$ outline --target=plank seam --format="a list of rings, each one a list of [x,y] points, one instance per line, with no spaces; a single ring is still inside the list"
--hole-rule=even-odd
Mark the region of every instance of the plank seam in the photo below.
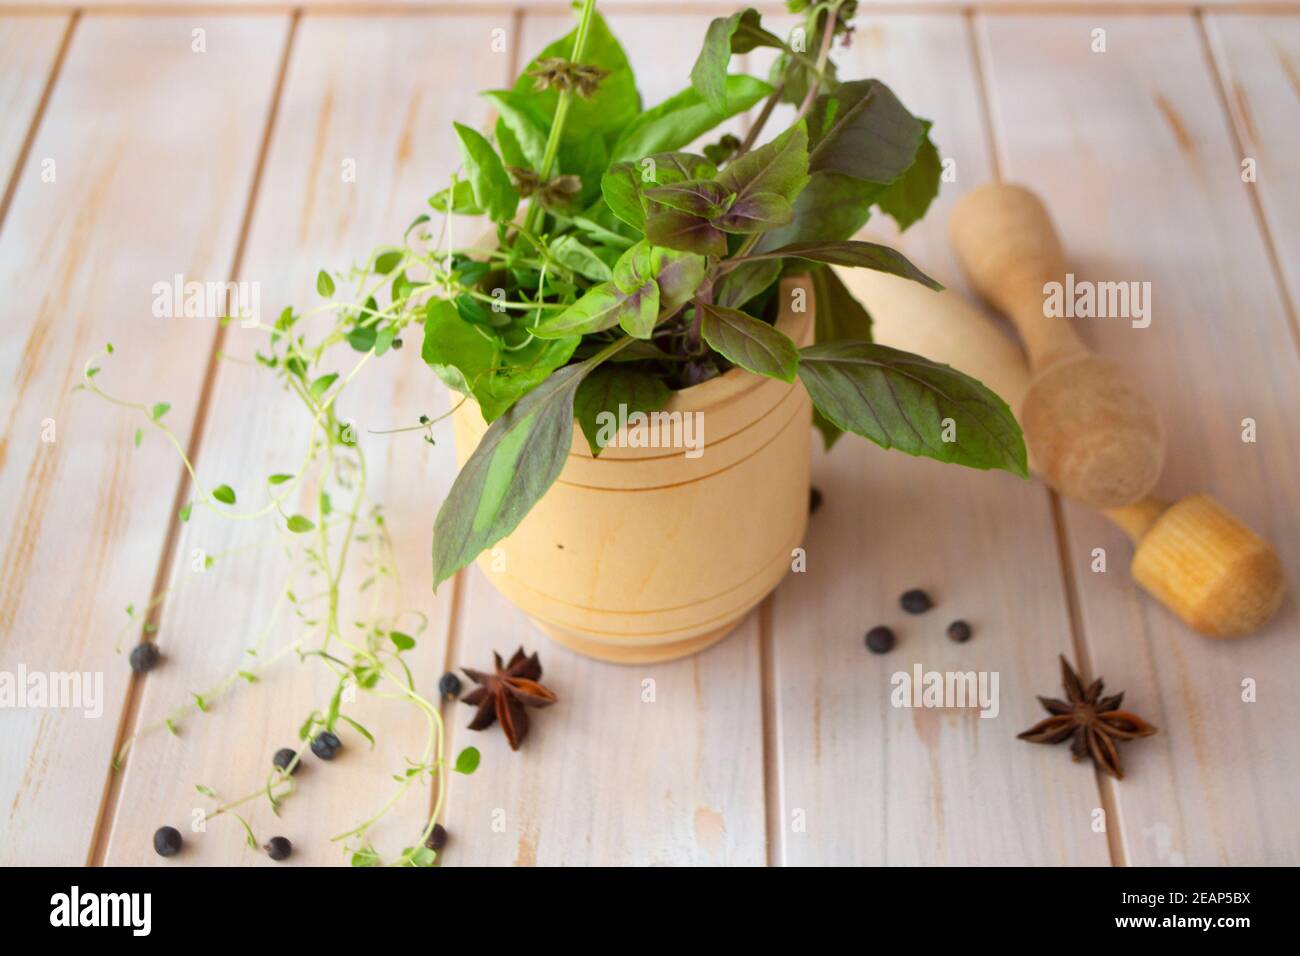
[[[767,867],[783,866],[785,858],[783,815],[781,803],[782,783],[781,751],[777,737],[779,714],[774,671],[775,661],[773,645],[773,608],[776,591],[761,601],[758,617],[760,682],[761,737],[763,751],[763,780],[764,816],[766,832],[765,847],[765,860]]]
[[[1079,672],[1086,678],[1091,672],[1081,608],[1069,556],[1069,535],[1063,512],[1062,500],[1058,492],[1043,482],[1048,497],[1067,612],[1070,642]],[[972,9],[966,17],[975,69],[978,78],[977,91],[981,105],[981,120],[984,125],[994,181],[1004,181],[1001,146],[992,117],[992,99],[986,67],[986,57],[979,41],[980,33],[976,26],[976,17],[983,14]],[[1115,800],[1115,794],[1109,780],[1103,778],[1099,769],[1093,769],[1099,799],[1105,815],[1107,844],[1112,866],[1126,866],[1122,827]]]
[[[1300,319],[1283,270],[1274,237],[1257,186],[1242,182],[1262,241],[1266,249],[1270,267],[1277,285],[1295,348],[1300,355]],[[1229,71],[1227,63],[1220,64],[1214,53],[1204,21],[1204,11],[1196,11],[1193,16],[1202,49],[1227,126],[1229,138],[1239,158],[1247,156],[1244,142],[1230,106],[1228,93]]]
[[[461,642],[460,637],[463,604],[466,592],[469,586],[467,578],[473,565],[456,573],[452,580],[452,596],[447,625],[447,637],[444,654],[443,674],[453,670]],[[525,12],[522,6],[510,8],[512,44],[507,58],[506,73],[502,83],[509,84],[519,70],[521,57],[520,48],[523,35]],[[452,719],[459,697],[453,701],[445,700],[439,690],[439,711],[443,721],[444,753],[451,754],[455,746],[455,723]],[[453,797],[449,785],[441,811],[442,821],[450,820],[449,812]],[[438,789],[441,784],[435,778],[429,799],[431,815],[436,807]],[[438,773],[444,773],[446,768],[441,768]]]
[[[78,12],[73,12],[69,17],[40,97],[38,101],[3,194],[0,198],[0,231],[2,231],[23,170],[30,158],[30,154],[58,80],[77,24],[80,18]]]
[[[291,14],[264,125],[229,273],[233,282],[239,276],[282,96],[300,17],[297,11]],[[198,403],[186,450],[188,460],[196,462],[205,431],[226,327],[221,323],[215,332],[200,388]],[[107,841],[122,786],[124,768],[114,769],[111,759],[87,860],[89,866],[102,866],[107,849]],[[177,559],[176,550],[180,535],[179,511],[190,487],[186,469],[181,468],[151,594],[160,594],[168,574]],[[128,738],[128,732],[137,725],[140,701],[145,675],[133,673],[128,685],[111,756],[115,758]],[[157,626],[166,604],[165,599],[159,601],[147,618],[146,625]]]

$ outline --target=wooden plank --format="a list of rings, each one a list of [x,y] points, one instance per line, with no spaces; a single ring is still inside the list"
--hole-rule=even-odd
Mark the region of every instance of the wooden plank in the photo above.
[[[1134,10],[1173,10],[1208,9],[1295,10],[1296,0],[1118,0],[873,0],[869,7],[876,13],[951,13],[970,8],[1053,14],[1107,9]],[[350,15],[382,13],[394,10],[417,12],[446,12],[453,7],[445,0],[187,0],[187,4],[201,10],[284,10],[293,6],[314,12],[326,12]],[[745,6],[735,0],[599,0],[599,9],[632,13],[687,14],[701,11],[724,16]],[[161,0],[10,0],[2,6],[18,10],[68,10],[76,8],[166,12],[177,4]],[[471,10],[508,9],[514,6],[544,15],[563,10],[568,6],[560,0],[521,0],[513,5],[505,0],[462,0],[454,7]],[[751,4],[765,12],[778,13],[784,8],[769,1]]]
[[[826,498],[811,522],[806,545],[808,571],[790,576],[773,597],[773,680],[780,770],[779,859],[785,864],[1106,864],[1107,840],[1088,826],[1099,797],[1090,772],[1015,740],[1015,734],[1039,718],[1034,695],[1055,683],[1057,653],[1069,653],[1071,641],[1047,493],[1005,474],[981,473],[891,453],[849,435],[829,454],[815,453],[814,481]],[[945,241],[946,216],[961,192],[988,179],[990,169],[967,27],[962,17],[867,18],[840,63],[841,77],[881,77],[917,113],[932,119],[943,156],[956,162],[957,182],[945,185],[929,216],[900,239],[882,221],[869,226],[950,283],[957,274]],[[1000,709],[995,718],[980,718],[976,709],[906,709],[890,706],[891,676],[921,670],[997,673]],[[912,617],[899,610],[898,595],[911,587],[927,588],[939,606],[922,617]],[[864,649],[864,631],[880,623],[894,628],[899,645],[880,657]],[[944,636],[949,621],[967,619],[976,632],[969,644],[954,644]]]
[[[70,20],[68,16],[0,17],[0,118],[0,201],[30,131],[40,100],[47,85]],[[0,216],[5,208],[0,203]]]
[[[1289,290],[1293,323],[1300,298],[1300,191],[1294,187],[1300,176],[1300,17],[1215,15],[1203,19],[1244,157],[1254,159],[1259,202],[1275,252],[1275,256]]]
[[[453,863],[533,865],[762,864],[765,858],[761,701],[757,615],[753,615],[724,642],[696,657],[668,664],[620,667],[586,660],[548,641],[473,568],[465,577],[466,593],[458,620],[457,663],[476,668],[490,667],[493,649],[508,656],[518,644],[540,652],[546,683],[560,696],[560,703],[537,715],[523,751],[512,754],[497,727],[485,733],[466,732],[470,708],[456,707],[450,721],[456,748],[473,743],[484,753],[479,773],[454,788],[446,823],[457,845]],[[651,17],[610,14],[610,24],[627,49],[648,105],[684,87],[697,50],[678,41],[679,36],[701,36],[708,16]],[[568,17],[525,17],[522,61],[571,27]]]
[[[451,119],[487,118],[478,90],[503,83],[509,58],[489,52],[495,18],[470,15],[365,18],[304,18],[299,28],[242,275],[262,284],[263,309],[275,316],[283,303],[311,306],[317,269],[360,261],[376,243],[396,240],[458,163]],[[291,658],[261,682],[188,724],[182,737],[156,736],[139,745],[129,765],[106,859],[111,863],[155,862],[148,837],[162,820],[185,821],[202,802],[193,784],[212,785],[227,799],[255,791],[266,779],[275,749],[296,744],[296,730],[312,709],[324,710],[335,681],[315,660],[300,666]],[[448,428],[433,449],[415,433],[381,437],[369,431],[414,424],[420,414],[437,415],[445,403],[444,390],[419,357],[419,331],[412,329],[407,346],[372,363],[349,385],[341,413],[352,418],[368,463],[368,488],[385,507],[406,603],[428,615],[429,625],[407,657],[421,694],[436,700],[453,589],[431,596],[431,520],[455,473]],[[280,832],[295,843],[295,862],[346,864],[340,845],[329,840],[374,814],[396,790],[394,779],[424,747],[426,724],[417,708],[363,694],[344,708],[375,733],[379,745],[371,752],[359,735],[343,727],[344,752],[329,766],[308,755],[298,791],[275,820],[266,801],[250,804],[248,818],[261,840]],[[199,588],[169,603],[160,633],[176,642],[175,660],[149,683],[140,709],[144,725],[241,665],[241,653],[270,615],[285,578],[286,561],[258,554],[213,569]],[[198,467],[209,483],[242,481],[251,493],[272,472],[293,471],[305,445],[308,416],[263,370],[233,363],[220,369]],[[375,847],[390,860],[422,831],[432,805],[427,785],[413,789],[372,832]],[[238,826],[215,820],[181,861],[204,864],[270,862],[245,848]],[[188,565],[191,548],[230,549],[266,533],[219,522],[200,523],[198,510],[175,555],[178,569]],[[231,328],[227,349],[246,356],[262,344],[262,335]],[[308,629],[287,618],[269,647],[304,637]],[[344,579],[344,600],[369,600],[355,591],[367,569]],[[423,62],[437,49],[432,71],[395,69],[393,64]],[[341,372],[350,369],[356,353],[333,356]],[[355,182],[346,177],[348,162],[355,162]],[[343,612],[344,629],[358,615]]]
[[[0,293],[6,303],[6,334],[0,346],[0,380],[13,384],[0,403],[0,527],[5,529],[0,571],[0,633],[7,672],[23,666],[30,673],[88,673],[101,682],[102,716],[84,719],[81,711],[31,708],[3,711],[0,738],[0,857],[7,863],[79,864],[86,860],[129,674],[125,656],[114,652],[114,633],[127,622],[122,608],[149,589],[163,544],[179,469],[170,449],[154,438],[133,451],[131,436],[138,422],[92,397],[72,394],[86,359],[101,356],[103,387],[175,403],[168,421],[184,442],[213,339],[213,323],[151,316],[152,284],[176,274],[224,279],[229,273],[243,206],[257,160],[258,137],[233,135],[268,108],[286,20],[223,18],[208,25],[208,53],[192,53],[189,18],[128,19],[91,17],[79,24],[60,79],[22,174],[0,242]],[[54,159],[54,182],[42,180],[42,159]],[[125,346],[116,357],[102,355],[109,340]]]
[[[1300,568],[1300,466],[1294,440],[1300,404],[1300,364],[1197,31],[1190,17],[1067,17],[1044,19],[990,17],[979,21],[999,150],[1006,178],[1027,183],[1046,197],[1079,278],[1151,282],[1151,325],[1139,330],[1123,319],[1080,321],[1089,344],[1138,370],[1165,418],[1171,446],[1159,493],[1170,499],[1205,490],[1277,545],[1287,568]],[[1300,857],[1294,826],[1295,768],[1300,758],[1300,707],[1290,685],[1300,666],[1296,602],[1292,598],[1265,633],[1232,643],[1200,638],[1135,589],[1124,573],[1129,547],[1121,534],[1083,507],[1067,507],[1068,549],[1093,669],[1127,694],[1125,704],[1160,727],[1161,734],[1126,749],[1127,778],[1114,788],[1123,826],[1123,853],[1130,864],[1295,864]],[[1110,555],[1107,574],[1090,573],[1091,551],[1100,546]],[[1090,32],[1099,25],[1107,30],[1107,53],[1089,52]],[[1256,420],[1259,442],[1242,442],[1242,420]],[[1257,703],[1242,700],[1247,682],[1257,685]]]

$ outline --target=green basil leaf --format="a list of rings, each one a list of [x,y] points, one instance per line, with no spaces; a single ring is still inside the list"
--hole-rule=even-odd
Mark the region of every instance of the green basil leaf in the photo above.
[[[566,217],[561,214],[555,214],[557,219],[563,223],[569,223],[594,242],[600,244],[601,248],[615,250],[614,258],[617,258],[617,253],[633,245],[635,240],[613,230],[613,222],[608,225],[593,216],[598,216],[607,219],[611,218],[607,203],[602,202],[587,211],[588,215]]]
[[[726,77],[726,109],[718,110],[701,96],[695,88],[688,88],[640,115],[625,129],[613,148],[613,161],[636,161],[656,153],[681,149],[725,120],[750,108],[771,92],[771,87],[765,82],[756,78],[740,74]]]
[[[710,180],[688,180],[664,186],[655,186],[643,191],[644,198],[651,202],[708,219],[712,219],[723,214],[729,207],[729,202],[733,197],[720,183]]]
[[[734,309],[697,302],[695,307],[701,310],[701,332],[707,344],[734,364],[755,373],[790,382],[794,381],[799,362],[799,353],[794,343],[785,335],[767,323]]]
[[[834,173],[821,172],[811,176],[807,185],[793,202],[793,219],[791,223],[766,233],[755,248],[759,251],[765,251],[795,242],[814,240],[850,239],[869,221],[872,202],[889,187]]]
[[[764,232],[792,221],[793,213],[790,203],[782,196],[774,192],[757,192],[737,200],[728,211],[714,219],[714,224],[723,231],[742,234]]]
[[[454,304],[444,299],[431,299],[426,307],[421,355],[423,360],[447,386],[465,395],[473,394],[473,387],[482,381],[499,362],[499,347],[491,337],[482,334],[462,320]]]
[[[324,269],[318,271],[316,286],[318,293],[324,298],[329,298],[333,296],[335,291],[335,284],[332,278]]]
[[[618,324],[625,297],[611,282],[604,282],[587,290],[582,297],[562,312],[550,314],[531,330],[539,338],[556,338],[602,331]]]
[[[595,12],[591,20],[582,59],[584,64],[598,66],[608,71],[592,97],[572,96],[570,100],[562,141],[569,142],[592,136],[610,140],[628,125],[639,112],[641,104],[633,72],[624,52],[601,15]],[[573,54],[577,27],[572,31],[548,45],[523,70],[512,89],[534,113],[544,119],[548,130],[560,95],[555,89],[537,90],[535,77],[529,73],[540,60],[555,58],[569,60]]]
[[[656,245],[706,256],[724,257],[727,251],[726,236],[710,220],[689,213],[655,204],[648,213],[645,226],[647,238]]]
[[[805,123],[800,122],[770,142],[738,158],[719,175],[718,181],[730,191],[736,193],[738,202],[756,193],[775,193],[792,203],[808,183],[808,136]]]
[[[641,201],[641,188],[635,167],[630,163],[625,162],[616,164],[603,174],[601,180],[601,188],[604,199],[609,208],[617,218],[640,231],[644,231],[645,223],[645,213]]]
[[[510,361],[493,370],[476,384],[474,393],[485,421],[492,422],[521,397],[539,384],[556,369],[567,363],[581,340],[581,335],[552,339],[533,338],[520,348],[504,354]]]
[[[549,248],[551,256],[567,268],[593,281],[602,282],[611,279],[613,275],[611,268],[575,236],[570,234],[562,236],[552,242]]]
[[[483,210],[476,201],[471,183],[466,180],[457,180],[454,185],[437,193],[428,200],[429,205],[439,212],[470,216],[483,215]]]
[[[870,439],[885,448],[895,448],[910,454],[982,469],[997,468],[1028,477],[1026,452],[1020,427],[1005,402],[982,383],[950,367],[906,352],[863,341],[813,345],[800,351],[798,373],[818,410],[835,426]],[[944,441],[945,418],[955,422],[955,441]]]
[[[818,430],[822,436],[824,450],[829,452],[843,434],[843,430],[827,419],[815,405],[813,411],[813,424]]]
[[[658,260],[656,248],[644,240],[637,243],[621,254],[614,266],[612,278],[617,289],[625,294],[629,294],[641,288],[647,280],[653,279],[658,268]]]
[[[830,92],[817,96],[807,118],[810,147],[809,172],[832,172],[879,184],[891,184],[911,166],[925,134],[925,125],[910,114],[888,87],[876,80],[844,82]]]
[[[229,505],[235,504],[236,500],[236,495],[233,489],[227,484],[222,484],[215,488],[211,493],[213,498],[222,503]]]
[[[922,272],[897,250],[879,244],[856,240],[810,241],[791,244],[753,256],[750,259],[777,258],[795,258],[836,265],[866,268],[896,275],[911,279],[937,291],[944,287]]]
[[[647,413],[660,409],[673,393],[655,374],[635,369],[622,369],[602,365],[594,371],[581,383],[576,394],[574,412],[593,455],[599,455],[605,444],[617,431],[617,423],[611,431],[608,419],[602,419],[602,413],[612,413],[615,424],[619,419],[620,405],[625,406],[627,416],[637,411]]]
[[[706,263],[703,257],[695,253],[656,248],[652,262],[653,276],[659,288],[659,304],[661,316],[666,317],[674,313],[693,297],[704,278]]]
[[[303,515],[296,514],[288,518],[287,523],[287,527],[289,531],[296,534],[310,531],[315,528],[315,524]]]
[[[475,202],[494,222],[509,222],[514,216],[518,205],[519,197],[499,157],[488,140],[475,130],[460,123],[453,123],[459,142],[460,152],[466,175],[472,188]]]
[[[397,631],[390,631],[388,635],[395,647],[400,651],[405,651],[413,649],[416,645],[415,639],[405,633]]]
[[[510,132],[512,145],[517,146],[527,168],[539,169],[545,150],[549,124],[547,118],[536,112],[532,100],[511,90],[484,91],[481,95],[492,103],[498,113],[498,140],[500,126],[504,126]]]
[[[872,320],[868,312],[846,287],[833,268],[820,268],[812,271],[811,276],[814,291],[815,337],[816,344],[827,344],[839,341],[872,341]]]
[[[645,225],[645,211],[642,199],[642,190],[658,186],[668,186],[691,180],[707,180],[717,176],[717,167],[704,157],[685,152],[666,152],[644,157],[635,163],[628,161],[616,163],[603,175],[601,182],[602,193],[609,208],[619,219],[643,233]]]
[[[574,401],[577,388],[594,366],[590,360],[557,370],[494,421],[460,471],[437,516],[433,536],[434,588],[474,560],[476,556],[512,532],[557,478],[566,462],[572,438]]]
[[[942,171],[942,161],[935,145],[929,137],[928,132],[931,124],[927,121],[922,121],[927,131],[912,165],[878,197],[877,202],[880,209],[894,219],[901,232],[923,217],[939,191]]]
[[[703,47],[690,74],[693,88],[720,113],[727,108],[726,82],[728,65],[732,54],[747,52],[759,46],[783,47],[781,40],[761,27],[759,11],[749,8],[729,16],[714,19],[707,28]]]
[[[652,279],[646,281],[640,288],[630,294],[625,295],[619,314],[619,325],[631,336],[638,339],[649,339],[659,316],[660,299],[658,284]]]
[[[744,262],[721,277],[714,286],[714,302],[722,307],[740,308],[772,285],[780,275],[782,270],[781,261],[763,259]],[[820,305],[820,297],[816,303]]]
[[[784,49],[785,44],[779,37],[762,27],[759,12],[753,8],[748,8],[732,16],[739,19],[731,40],[731,53],[743,54],[759,47],[768,47]]]

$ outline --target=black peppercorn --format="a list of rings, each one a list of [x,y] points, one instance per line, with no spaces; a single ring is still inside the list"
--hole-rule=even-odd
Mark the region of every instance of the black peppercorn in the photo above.
[[[441,678],[439,682],[439,691],[444,700],[451,700],[457,698],[461,692],[462,686],[461,682],[457,675],[452,672],[447,672]]]
[[[912,614],[921,614],[933,607],[933,602],[930,597],[923,589],[911,589],[902,594],[900,598],[900,605],[905,612]]]
[[[160,657],[160,653],[156,644],[151,641],[146,641],[138,644],[133,648],[129,656],[130,667],[133,671],[141,673],[152,670],[156,665]]]
[[[958,620],[951,623],[947,630],[947,635],[949,639],[955,642],[962,643],[968,641],[972,635],[972,631],[970,626],[965,620]]]
[[[823,498],[821,491],[815,487],[810,487],[809,514],[815,513],[821,506]]]
[[[336,735],[328,731],[323,731],[312,740],[311,747],[314,754],[321,759],[328,761],[334,759],[337,752],[342,746],[341,742]]]
[[[273,765],[281,770],[287,770],[297,754],[293,748],[281,748],[273,755]],[[301,760],[293,768],[292,773],[295,774],[301,766]]]
[[[875,653],[880,654],[888,652],[895,646],[896,640],[894,632],[886,626],[875,626],[868,631],[865,636],[865,643],[868,649]]]
[[[176,828],[169,826],[164,826],[155,831],[153,838],[154,849],[160,856],[169,857],[177,855],[182,847],[182,836]]]
[[[435,824],[428,838],[425,842],[426,847],[439,852],[446,845],[448,837],[447,830],[440,824]]]
[[[277,836],[270,839],[264,848],[272,860],[279,861],[287,859],[292,854],[292,843],[286,838],[281,836]]]

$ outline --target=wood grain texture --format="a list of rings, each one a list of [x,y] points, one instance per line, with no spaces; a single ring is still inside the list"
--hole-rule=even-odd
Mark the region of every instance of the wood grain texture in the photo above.
[[[1255,160],[1257,180],[1254,186],[1275,254],[1289,292],[1293,324],[1300,299],[1300,190],[1295,186],[1300,179],[1300,16],[1243,16],[1208,14],[1204,22],[1243,156]]]
[[[307,308],[320,299],[314,291],[316,270],[356,262],[375,244],[397,239],[457,162],[451,120],[487,117],[476,91],[504,82],[508,58],[489,49],[497,17],[304,18],[299,27],[241,276],[262,283],[264,311],[275,316],[284,302]],[[226,799],[254,791],[265,781],[275,749],[295,745],[297,728],[312,709],[325,710],[334,678],[316,662],[288,659],[256,686],[241,689],[198,720],[191,718],[179,739],[160,733],[140,743],[130,760],[107,854],[109,864],[155,862],[146,837],[164,819],[182,827],[202,801],[194,792],[196,782],[216,788]],[[407,658],[421,694],[436,700],[453,592],[450,585],[431,595],[431,520],[454,475],[449,432],[432,448],[415,433],[381,437],[368,431],[414,424],[420,415],[442,412],[445,391],[419,359],[420,331],[412,328],[405,348],[374,361],[351,382],[340,413],[353,421],[369,467],[368,488],[390,516],[404,603],[425,613],[430,623]],[[415,707],[362,694],[343,708],[375,733],[379,743],[372,751],[358,734],[342,726],[344,752],[329,765],[307,755],[298,790],[275,820],[265,800],[249,806],[247,816],[261,840],[278,832],[294,841],[296,864],[346,864],[341,845],[329,840],[374,814],[397,788],[393,779],[424,747],[426,723]],[[241,665],[241,653],[271,614],[287,567],[274,551],[216,565],[200,585],[169,603],[161,631],[165,650],[171,634],[173,660],[149,680],[140,709],[143,724]],[[215,386],[209,428],[196,464],[209,483],[242,481],[254,504],[263,475],[293,471],[304,453],[308,415],[260,369],[223,363]],[[375,847],[389,860],[421,833],[432,804],[427,785],[414,788],[371,833]],[[205,835],[194,837],[181,862],[205,864],[271,862],[245,848],[240,828],[231,821],[214,821]],[[188,563],[192,548],[229,549],[266,534],[220,521],[201,522],[197,509],[176,553],[175,574]],[[262,344],[261,335],[231,327],[225,349],[245,357]],[[368,570],[359,568],[343,582],[347,605],[369,599],[356,591]],[[309,629],[286,617],[270,646],[304,636]],[[423,61],[437,48],[434,75],[393,65]],[[331,358],[346,372],[357,356],[340,353]],[[347,162],[355,162],[355,182],[343,176]],[[358,615],[343,611],[344,632]]]
[[[1276,545],[1292,575],[1300,563],[1300,470],[1294,438],[1300,407],[1300,367],[1279,295],[1195,24],[1189,17],[987,17],[978,20],[1003,175],[1041,192],[1065,243],[1067,263],[1081,279],[1151,282],[1152,320],[1146,329],[1122,319],[1079,320],[1080,331],[1094,349],[1123,361],[1139,373],[1168,426],[1172,446],[1158,493],[1170,499],[1205,490]],[[1235,642],[1205,641],[1137,590],[1124,572],[1130,550],[1121,532],[1081,506],[1066,508],[1070,570],[1081,604],[1090,668],[1127,693],[1125,704],[1160,728],[1161,734],[1125,749],[1126,779],[1115,787],[1126,861],[1136,864],[1295,864],[1300,853],[1292,820],[1300,739],[1287,729],[1300,724],[1300,707],[1290,686],[1300,662],[1294,597],[1264,633]],[[1107,30],[1107,53],[1090,53],[1090,32],[1099,25]],[[1108,555],[1107,573],[1091,573],[1092,551],[1100,546]],[[1257,421],[1258,442],[1242,442],[1243,418]],[[1253,686],[1257,701],[1242,699]]]
[[[530,738],[519,753],[511,753],[497,727],[483,733],[466,732],[470,709],[458,706],[452,713],[454,748],[474,744],[483,751],[483,763],[474,778],[455,781],[446,822],[456,847],[448,856],[449,863],[538,865],[762,864],[765,860],[763,777],[757,614],[752,614],[727,640],[695,657],[668,664],[619,667],[584,659],[547,640],[493,589],[476,566],[467,571],[456,646],[456,663],[479,669],[490,668],[493,649],[508,657],[518,644],[540,652],[546,684],[561,697],[558,705],[534,713]],[[609,17],[611,27],[626,47],[647,106],[685,87],[696,51],[676,38],[702,35],[708,16],[627,16],[614,12]],[[521,63],[571,26],[569,17],[524,17]]]
[[[1047,494],[1041,486],[884,451],[849,435],[829,454],[815,453],[814,478],[826,501],[812,519],[807,545],[808,571],[789,577],[773,598],[773,683],[780,784],[779,861],[788,864],[1106,864],[1106,837],[1090,830],[1091,814],[1100,802],[1092,773],[1064,756],[1016,741],[1015,734],[1039,719],[1033,695],[1053,687],[1059,653],[1070,653],[1071,641]],[[944,237],[947,212],[960,193],[991,175],[966,21],[955,17],[866,19],[839,69],[842,77],[878,76],[890,84],[912,111],[934,120],[941,154],[955,161],[958,182],[947,184],[926,219],[900,239],[883,220],[870,224],[873,235],[897,244],[949,284],[958,275]],[[907,709],[891,706],[891,676],[920,665],[924,670],[997,673],[1000,707],[995,717],[981,718],[976,709]],[[874,656],[863,645],[864,631],[878,623],[892,627],[900,639],[891,654]],[[900,611],[898,596],[911,587],[927,588],[939,607],[918,618]],[[968,620],[976,633],[968,644],[954,644],[944,636],[949,621]]]
[[[0,116],[4,119],[0,124],[0,198],[2,198],[22,149],[26,141],[42,95],[47,85],[70,20],[68,16],[42,16],[38,17],[0,17]]]
[[[101,356],[103,387],[176,404],[168,420],[183,440],[189,432],[198,386],[212,342],[212,324],[151,316],[152,284],[179,271],[194,277],[227,277],[259,138],[235,134],[268,106],[285,20],[226,18],[209,26],[207,55],[191,53],[189,20],[89,18],[80,24],[16,192],[0,244],[0,291],[6,303],[0,379],[7,383],[0,412],[0,527],[5,529],[0,571],[0,633],[5,671],[23,665],[30,672],[87,672],[102,676],[102,716],[91,720],[69,710],[36,709],[0,711],[0,855],[6,863],[81,864],[86,858],[129,674],[125,656],[113,652],[125,605],[147,594],[163,543],[179,470],[171,449],[155,438],[133,450],[130,435],[140,422],[86,395],[72,394],[86,359]],[[55,159],[55,181],[42,182],[40,163]],[[102,356],[108,340],[124,346],[117,356]],[[41,440],[49,421],[56,441]]]
[[[417,12],[448,12],[454,8],[476,10],[520,8],[543,15],[565,10],[564,0],[459,0],[454,5],[446,0],[172,0],[7,0],[2,7],[33,11],[107,8],[164,14],[181,3],[202,10],[286,10],[291,8],[348,15],[376,14],[395,10]],[[925,12],[951,13],[966,9],[1021,11],[1038,13],[1075,12],[1094,9],[1149,10],[1188,10],[1195,8],[1215,9],[1290,10],[1298,8],[1295,0],[1118,0],[873,0],[870,5],[874,12],[892,13]],[[624,10],[630,13],[649,12],[710,12],[726,15],[746,6],[739,0],[599,0],[601,10]],[[779,13],[784,7],[769,0],[750,4],[767,13]]]

